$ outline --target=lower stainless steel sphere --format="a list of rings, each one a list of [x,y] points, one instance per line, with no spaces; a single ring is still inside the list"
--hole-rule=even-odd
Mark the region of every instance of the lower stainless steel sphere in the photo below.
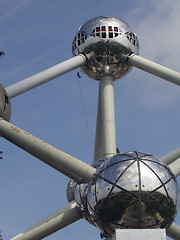
[[[145,153],[137,152],[128,152],[119,154],[105,161],[100,167],[97,177],[90,183],[87,194],[87,204],[90,217],[97,227],[99,227],[106,236],[112,236],[116,228],[166,228],[171,224],[175,217],[179,207],[179,190],[176,179],[169,168],[164,163],[154,156]]]
[[[75,56],[81,53],[86,54],[90,53],[92,56],[88,61],[87,65],[82,67],[82,69],[87,75],[96,80],[100,80],[102,76],[107,75],[111,75],[115,80],[123,76],[131,70],[131,67],[122,56],[124,54],[128,54],[133,53],[138,54],[139,50],[139,45],[137,37],[126,23],[121,20],[117,18],[112,17],[100,16],[101,17],[96,17],[88,21],[79,28],[75,37],[73,41],[72,47],[72,51]]]

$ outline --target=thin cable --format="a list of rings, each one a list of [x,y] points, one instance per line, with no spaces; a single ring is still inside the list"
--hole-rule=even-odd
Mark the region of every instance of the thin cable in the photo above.
[[[82,87],[80,78],[78,78],[78,82],[79,92],[81,103],[83,114],[84,122],[86,129],[87,127],[88,133],[89,131],[89,126],[88,122],[87,113],[85,105],[85,103],[83,95]]]

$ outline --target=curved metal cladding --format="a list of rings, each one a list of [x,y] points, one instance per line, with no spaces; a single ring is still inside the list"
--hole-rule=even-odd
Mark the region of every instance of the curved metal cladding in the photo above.
[[[174,220],[178,210],[179,204],[179,188],[175,177],[172,173],[169,167],[157,158],[149,154],[134,151],[132,152],[120,153],[108,159],[101,159],[90,164],[97,169],[97,176],[89,183],[78,184],[70,180],[67,190],[68,201],[75,200],[82,215],[87,221],[99,228],[107,238],[111,238],[117,228],[140,228],[167,228]]]
[[[122,57],[123,54],[128,54],[132,53],[139,54],[139,43],[136,35],[125,22],[117,18],[111,17],[105,17],[102,16],[91,19],[84,24],[80,26],[74,39],[72,45],[72,51],[75,56],[81,53],[86,54],[91,53],[92,55],[87,64],[87,65],[82,67],[82,70],[90,77],[97,80],[100,80],[102,76],[107,75],[113,76],[114,80],[119,78],[123,76],[131,70],[131,66],[127,64],[127,62]]]
[[[87,205],[87,193],[89,185],[89,183],[86,183],[78,184],[72,180],[70,180],[68,184],[66,192],[68,201],[70,202],[74,200],[76,201],[79,211],[82,215],[82,217],[86,219],[90,224],[94,225],[94,223],[90,217]],[[98,169],[104,161],[104,159],[100,159],[91,163],[90,165],[95,168]]]
[[[10,119],[11,113],[11,105],[10,100],[6,91],[2,85],[0,83],[0,118],[2,118],[7,121],[11,120]]]
[[[111,237],[117,228],[167,228],[173,221],[177,213],[179,206],[179,188],[176,179],[169,168],[161,161],[157,158],[149,154],[138,152],[128,152],[119,154],[108,159],[100,166],[98,175],[90,184],[87,193],[87,203],[89,215],[92,221],[98,227],[102,230],[106,237]]]

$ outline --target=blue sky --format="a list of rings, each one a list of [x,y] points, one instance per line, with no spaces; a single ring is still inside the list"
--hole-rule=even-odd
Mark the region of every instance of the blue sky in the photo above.
[[[140,43],[140,55],[180,72],[180,67],[178,58],[180,37],[179,30],[179,23],[180,1],[176,0],[125,0],[105,0],[77,1],[68,0],[64,1],[52,0],[0,0],[0,50],[4,51],[6,55],[0,58],[0,70],[1,82],[5,87],[65,60],[72,57],[71,44],[77,28],[86,21],[96,16],[107,15],[120,18],[127,22],[138,36]],[[76,75],[79,70],[73,71],[18,97],[12,99],[12,113],[11,122],[36,136],[87,163],[91,162],[93,158],[97,104],[98,82],[87,77],[83,73],[80,79]],[[115,93],[117,145],[121,151],[138,150],[154,154],[155,156],[160,157],[179,147],[180,133],[179,125],[180,119],[180,112],[179,108],[180,94],[177,86],[134,68],[127,76],[115,82]],[[66,189],[68,178],[1,138],[0,143],[0,148],[3,152],[3,159],[0,163],[1,172],[0,177],[1,194],[0,203],[0,227],[4,240],[7,240],[21,232],[67,204],[66,195]],[[99,230],[91,226],[84,219],[48,237],[47,240],[64,239],[99,239]],[[178,215],[176,223],[180,224],[180,215]]]

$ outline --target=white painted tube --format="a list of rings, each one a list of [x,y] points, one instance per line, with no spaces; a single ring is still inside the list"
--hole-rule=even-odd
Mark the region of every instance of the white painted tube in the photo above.
[[[180,158],[180,148],[179,148],[175,150],[160,158],[162,161],[168,165],[171,164],[171,163],[179,158]]]
[[[176,240],[180,240],[180,226],[179,226],[174,223],[172,224],[171,225],[167,230],[167,235],[173,239]]]
[[[19,147],[37,158],[52,167],[65,175],[70,178],[79,183],[82,182],[88,182],[93,179],[96,172],[96,169],[89,165],[58,149],[25,131],[21,129],[2,119],[0,119],[0,132],[1,136]]]
[[[152,74],[168,81],[175,84],[180,86],[180,73],[177,72],[161,65],[134,54],[132,54],[127,56],[126,56],[128,60],[129,64],[142,70]]]
[[[35,225],[31,228],[24,232],[19,234],[10,240],[38,240],[42,239],[59,230],[63,228],[80,219],[81,217],[80,212],[79,214],[75,201],[71,202],[66,206],[55,213],[51,215],[42,221]]]
[[[180,158],[174,161],[170,164],[168,165],[171,170],[175,176],[179,176],[180,174]]]
[[[90,56],[90,55],[85,56],[82,54],[79,55],[72,58],[47,69],[32,76],[18,82],[7,87],[6,90],[9,97],[9,98],[13,98],[36,87],[49,81],[77,68],[81,66],[86,64],[87,60]]]
[[[101,100],[101,87],[99,84],[99,89],[98,104],[97,114],[96,127],[96,135],[95,140],[94,157],[94,161],[98,160],[99,159],[103,158],[103,150],[102,133],[102,117]],[[102,83],[98,83],[100,84]]]
[[[114,100],[114,92],[113,81],[113,77],[109,76],[105,76],[101,78],[101,100],[102,120],[102,132],[103,150],[103,154],[105,158],[108,158],[116,154],[116,143],[115,124],[115,119]]]

